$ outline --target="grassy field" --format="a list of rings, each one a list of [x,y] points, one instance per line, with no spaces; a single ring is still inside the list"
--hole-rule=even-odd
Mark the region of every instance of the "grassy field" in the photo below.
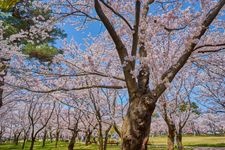
[[[187,137],[183,137],[183,143],[186,148],[184,149],[192,149],[192,147],[224,147],[225,149],[225,136],[185,136]],[[166,141],[167,141],[166,137],[151,137],[150,140],[151,146],[150,144],[149,149],[154,150],[165,150],[166,148]],[[46,147],[44,148],[41,147],[42,142],[36,142],[34,149],[37,150],[67,150],[67,147],[68,143],[64,142],[60,142],[58,148],[55,148],[54,145],[56,143],[46,143]],[[98,146],[93,144],[88,146],[86,146],[81,143],[77,143],[75,146],[75,150],[97,150],[98,148]],[[8,144],[4,144],[0,145],[0,150],[17,150],[21,149],[21,142],[18,146],[12,145],[14,144],[6,143]],[[119,146],[113,145],[108,145],[108,150],[119,150]],[[29,145],[30,143],[28,142],[25,149],[27,150],[29,149]]]
[[[225,136],[184,136],[183,139],[183,145],[187,147],[225,147]],[[152,139],[151,137],[149,142],[153,145],[159,146],[160,145],[166,147],[167,137],[153,137]]]

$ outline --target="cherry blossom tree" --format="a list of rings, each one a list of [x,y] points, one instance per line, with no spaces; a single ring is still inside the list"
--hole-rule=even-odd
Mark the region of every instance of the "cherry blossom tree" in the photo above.
[[[55,104],[54,102],[52,107],[52,104],[49,102],[43,102],[46,100],[47,96],[43,96],[43,97],[36,95],[30,101],[29,107],[28,114],[29,121],[31,125],[31,141],[30,150],[33,150],[34,144],[34,143],[39,132],[43,130],[47,125],[52,116],[53,112],[55,108]]]
[[[101,89],[91,90],[90,88],[89,93],[89,97],[92,107],[94,113],[97,121],[98,127],[98,135],[99,149],[102,150],[106,150],[107,146],[108,139],[108,135],[110,130],[113,126],[115,127],[117,126],[115,120],[116,111],[116,107],[117,91],[115,90],[109,90]]]
[[[167,142],[168,148],[169,150],[173,150],[174,148],[175,142],[176,140],[177,144],[178,149],[183,149],[182,140],[182,138],[183,130],[189,120],[199,113],[198,107],[194,101],[192,100],[194,100],[191,95],[195,89],[197,83],[196,79],[189,79],[181,74],[181,75],[177,81],[172,85],[168,89],[161,97],[159,101],[159,109],[163,118],[165,121],[167,125],[168,129],[168,138]]]
[[[40,60],[45,61],[49,61],[58,53],[58,49],[48,44],[54,41],[58,37],[65,36],[62,31],[55,27],[55,19],[51,15],[51,10],[49,6],[41,2],[35,1],[26,1],[20,0],[22,1],[16,0],[18,1],[4,1],[0,3],[0,16],[1,14],[0,21],[0,52],[1,50],[0,57],[0,108],[3,104],[3,86],[5,85],[4,78],[6,77],[10,64],[11,59],[16,55],[21,57],[24,59],[24,53],[26,56],[38,58]]]
[[[182,0],[167,2],[163,1],[149,0],[142,1],[138,0],[134,1],[115,1],[111,0],[107,1],[101,0],[88,1],[52,0],[53,5],[56,11],[54,13],[61,19],[72,22],[75,27],[81,27],[81,21],[88,22],[93,20],[104,25],[104,30],[100,33],[99,37],[88,37],[83,45],[76,44],[73,40],[69,42],[64,41],[63,46],[64,53],[55,57],[51,66],[54,70],[49,70],[47,66],[38,65],[39,69],[35,69],[35,62],[32,62],[32,66],[21,65],[19,70],[24,73],[16,75],[24,80],[23,75],[29,75],[28,82],[20,82],[13,83],[7,79],[7,84],[19,89],[40,93],[50,93],[53,95],[58,95],[75,91],[74,93],[83,92],[90,90],[109,89],[127,89],[128,93],[129,102],[127,114],[124,118],[121,135],[122,139],[122,149],[126,150],[147,149],[147,145],[152,115],[155,109],[157,101],[173,82],[177,80],[176,76],[178,76],[185,66],[190,65],[193,57],[203,53],[220,52],[224,47],[224,29],[223,8],[225,0],[201,1],[180,1]],[[32,72],[25,72],[24,69],[33,67]],[[186,75],[194,76],[195,75],[186,71]],[[70,20],[65,17],[75,17]],[[99,96],[95,93],[93,97]]]
[[[67,115],[68,119],[67,117],[68,121],[67,119],[68,123],[68,129],[71,133],[71,136],[68,147],[68,150],[73,150],[74,146],[76,142],[76,138],[77,138],[79,131],[80,133],[79,124],[81,119],[83,115],[82,109],[81,111],[79,108],[79,110],[75,108],[71,110],[71,108],[69,108],[68,111],[68,117]]]
[[[98,124],[97,124],[95,115],[89,112],[84,112],[84,115],[81,119],[82,125],[81,129],[84,133],[85,140],[85,144],[86,146],[90,144],[91,144],[92,140],[91,142],[91,137],[94,131],[95,130],[96,130]]]
[[[98,16],[108,32],[115,46],[114,48],[118,53],[119,58],[121,62],[126,84],[130,98],[130,102],[127,116],[124,121],[122,137],[123,139],[123,149],[146,149],[149,132],[149,128],[151,120],[151,116],[155,108],[155,105],[158,99],[167,88],[167,84],[173,80],[175,76],[186,63],[188,59],[193,53],[195,51],[201,48],[199,46],[203,45],[203,49],[208,44],[204,36],[210,37],[214,33],[207,30],[211,24],[213,22],[224,5],[224,1],[209,3],[201,1],[202,16],[198,11],[193,11],[196,13],[191,13],[190,8],[183,10],[180,7],[186,4],[179,1],[178,3],[166,4],[167,8],[172,5],[176,6],[169,11],[163,11],[165,4],[162,1],[156,9],[161,10],[160,13],[155,12],[157,15],[148,15],[149,13],[149,5],[157,3],[151,0],[143,3],[142,5],[140,1],[136,1],[135,9],[130,9],[135,13],[134,26],[133,28],[121,14],[125,11],[127,7],[134,8],[128,2],[123,4],[124,9],[118,6],[119,2],[108,2],[95,0],[93,5]],[[162,67],[162,73],[159,77],[159,82],[154,85],[150,90],[149,86],[149,77],[152,63],[147,61],[152,61],[152,55],[157,51],[156,57],[159,57],[159,52],[156,50],[162,46],[172,46],[168,44],[163,45],[166,41],[160,33],[167,35],[174,31],[178,31],[171,36],[169,36],[169,43],[172,44],[173,49],[180,50],[175,53],[177,57],[171,59],[165,67]],[[89,12],[87,11],[78,12],[87,17],[92,18],[88,15],[84,14]],[[120,19],[123,21],[114,21],[112,16],[116,16],[115,19]],[[179,20],[177,13],[183,16],[186,16]],[[194,6],[199,5],[199,2],[189,4]],[[205,7],[205,6],[211,6],[208,12]],[[162,15],[161,20],[157,19],[158,15]],[[122,33],[121,25],[126,31]],[[70,5],[79,10],[76,6],[70,3]],[[135,66],[138,69],[135,77]],[[139,62],[137,58],[137,55],[141,58]],[[136,66],[140,62],[139,68]],[[172,56],[170,51],[167,52]],[[129,35],[128,38],[124,35]],[[128,16],[133,14],[130,13]]]
[[[107,40],[102,39],[93,44],[92,49],[107,49],[106,47],[117,52],[117,62],[115,63],[118,67],[120,72],[123,72],[125,82],[129,97],[129,106],[128,111],[123,123],[122,136],[122,149],[147,149],[147,143],[150,129],[151,117],[157,101],[164,91],[187,62],[189,58],[197,52],[201,52],[210,48],[215,51],[213,48],[223,47],[224,43],[223,39],[219,40],[213,35],[218,34],[222,36],[224,32],[219,32],[219,21],[222,25],[224,20],[219,17],[223,15],[222,9],[225,3],[225,0],[215,1],[176,1],[170,2],[147,0],[142,2],[138,0],[134,2],[130,1],[123,2],[117,1],[113,1],[95,0],[91,2],[83,1],[68,1],[62,1],[64,5],[56,5],[57,9],[57,13],[62,14],[62,17],[69,16],[75,16],[75,18],[82,16],[84,20],[97,20],[104,25],[107,32],[104,38],[108,38],[107,46],[103,47],[107,43],[101,43]],[[92,84],[91,86],[82,86],[78,88],[62,88],[45,91],[46,92],[53,92],[57,90],[77,90],[91,88],[123,88],[124,86],[106,84],[109,82],[104,82],[103,85]],[[107,74],[97,71],[95,62],[96,58],[88,56],[87,61],[91,66],[90,70],[81,69],[80,72],[91,75],[106,76]],[[151,70],[155,64],[159,68],[156,70]],[[166,65],[161,66],[163,61],[167,61]],[[116,79],[113,73],[110,77]],[[70,48],[75,49],[78,47],[71,47]],[[153,72],[157,72],[155,77]],[[119,60],[121,65],[117,64]],[[38,90],[32,89],[34,91],[38,92]],[[109,64],[107,60],[105,64]],[[73,63],[71,65],[78,66]]]
[[[196,93],[196,98],[198,99],[198,103],[208,111],[210,112],[221,113],[225,113],[225,107],[224,92],[223,92],[225,87],[224,82],[224,72],[222,72],[220,73],[218,66],[215,66],[212,68],[217,69],[217,73],[213,73],[208,71],[204,72],[201,73],[202,79],[201,77],[201,82],[198,87],[199,87],[198,93],[197,91]]]
[[[196,117],[187,123],[187,127],[185,127],[189,129],[185,129],[190,131],[194,134],[203,135],[208,135],[206,134],[213,135],[224,134],[224,116],[223,114],[211,113],[204,113],[197,117]]]

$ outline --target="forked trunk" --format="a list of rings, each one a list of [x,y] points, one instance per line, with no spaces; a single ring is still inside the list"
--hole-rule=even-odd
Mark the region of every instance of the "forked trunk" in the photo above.
[[[153,112],[155,108],[155,100],[147,95],[142,95],[138,97],[136,97],[130,101],[130,106],[129,104],[128,112],[123,123],[122,132],[122,149],[125,150],[147,150],[147,147],[150,130],[151,117]]]

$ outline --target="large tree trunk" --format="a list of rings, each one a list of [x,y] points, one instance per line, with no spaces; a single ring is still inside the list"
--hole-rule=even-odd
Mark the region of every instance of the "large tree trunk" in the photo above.
[[[43,138],[42,147],[46,147],[45,146],[47,135],[47,130],[45,130],[44,133]]]
[[[57,149],[59,139],[60,131],[58,128],[56,131],[56,141],[55,146]]]
[[[110,20],[102,9],[101,5],[98,0],[94,0],[94,5],[96,12],[112,39],[114,43],[120,59],[121,63],[123,65],[123,70],[128,91],[130,100],[129,101],[129,106],[127,114],[123,124],[122,135],[123,144],[122,145],[122,149],[127,150],[147,150],[147,145],[148,137],[150,130],[151,117],[154,110],[156,101],[167,88],[166,83],[172,81],[176,75],[186,63],[191,55],[195,50],[197,44],[196,39],[200,39],[205,33],[211,24],[225,4],[225,0],[220,0],[216,6],[207,14],[205,18],[202,22],[199,30],[190,40],[191,42],[186,46],[185,51],[178,59],[176,63],[170,66],[168,70],[164,72],[160,78],[162,82],[156,85],[156,88],[150,92],[148,92],[149,78],[150,73],[149,71],[148,64],[143,61],[144,67],[142,67],[139,73],[138,78],[138,83],[131,73],[134,70],[136,61],[128,60],[128,62],[125,58],[129,56],[128,51],[120,36],[118,34]],[[146,5],[143,9],[143,13],[140,17],[141,7],[141,0],[136,0],[135,26],[134,27],[133,40],[131,52],[131,56],[136,56],[137,50],[139,51],[139,57],[147,57],[147,52],[145,49],[145,40],[147,39],[141,38],[139,39],[138,31],[144,32],[148,29],[144,27],[139,30],[139,26],[140,18],[145,19],[148,13],[149,5],[155,1],[153,0],[149,0]]]
[[[170,150],[174,150],[174,148],[175,134],[176,133],[175,130],[176,132],[175,125],[174,124],[168,124],[168,134],[167,145],[167,149]]]
[[[136,96],[134,99],[130,100],[130,104],[128,110],[128,112],[123,123],[122,132],[122,149],[125,150],[147,150],[148,136],[149,138],[150,129],[151,117],[153,112],[155,108],[155,100],[148,95],[143,95],[139,96]]]
[[[177,146],[178,146],[178,150],[183,150],[184,148],[183,149],[182,138],[182,131],[179,131],[176,136]]]
[[[33,150],[34,145],[35,141],[35,138],[32,138],[31,141],[30,150]]]
[[[73,150],[74,146],[76,141],[77,133],[78,132],[74,131],[69,143],[68,150]]]

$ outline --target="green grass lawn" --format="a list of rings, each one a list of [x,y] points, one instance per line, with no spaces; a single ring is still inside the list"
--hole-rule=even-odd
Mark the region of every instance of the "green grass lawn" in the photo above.
[[[183,139],[183,145],[187,147],[225,147],[225,136],[184,136]],[[167,137],[165,136],[163,137],[150,137],[149,142],[153,145],[159,146],[160,145],[165,147],[167,143]]]
[[[225,147],[225,136],[186,136],[184,137],[183,138],[183,143],[186,148],[184,149],[191,149],[191,147]],[[150,137],[150,141],[151,145],[150,144],[149,149],[154,150],[165,150],[166,148],[167,137]],[[35,150],[67,150],[67,147],[68,143],[66,142],[59,142],[58,147],[59,148],[55,148],[54,145],[56,143],[52,142],[54,143],[47,142],[46,145],[45,149],[41,147],[42,142],[36,142],[34,149]],[[97,150],[98,148],[98,146],[94,144],[87,146],[81,143],[77,143],[74,148],[76,149],[74,150]],[[6,143],[8,144],[4,144],[0,145],[0,150],[17,150],[21,149],[21,143],[17,146],[14,145],[10,143]],[[113,145],[108,145],[108,150],[118,150],[120,149],[119,146]],[[25,150],[29,150],[29,142],[27,142]]]

